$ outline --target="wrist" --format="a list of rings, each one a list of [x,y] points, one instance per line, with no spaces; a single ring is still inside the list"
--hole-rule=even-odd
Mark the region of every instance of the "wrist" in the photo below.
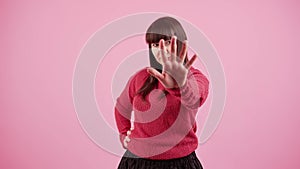
[[[177,88],[181,88],[185,86],[187,83],[186,79],[184,82],[180,83],[180,85],[177,85]]]

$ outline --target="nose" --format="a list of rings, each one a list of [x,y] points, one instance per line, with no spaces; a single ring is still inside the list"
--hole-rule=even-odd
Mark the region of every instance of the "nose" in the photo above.
[[[165,45],[165,49],[166,51],[165,52],[169,54],[171,53],[171,45],[167,45],[166,47]]]

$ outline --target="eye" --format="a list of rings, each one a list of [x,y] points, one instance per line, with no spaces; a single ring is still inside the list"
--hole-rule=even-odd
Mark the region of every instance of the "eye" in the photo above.
[[[165,44],[166,46],[171,44],[171,40],[167,40],[166,42],[165,40]]]
[[[151,46],[154,47],[158,47],[160,45],[157,43],[152,43]]]

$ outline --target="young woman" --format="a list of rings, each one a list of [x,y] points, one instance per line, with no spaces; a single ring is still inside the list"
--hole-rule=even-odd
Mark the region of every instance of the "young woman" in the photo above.
[[[120,140],[124,148],[127,149],[119,164],[118,169],[202,169],[202,165],[196,155],[195,151],[198,145],[198,140],[195,133],[197,128],[195,118],[198,109],[205,101],[208,95],[209,85],[208,79],[197,69],[192,66],[197,56],[195,55],[188,59],[187,54],[188,47],[186,34],[180,23],[175,19],[171,17],[162,17],[153,22],[148,29],[146,33],[146,41],[149,46],[149,52],[150,66],[138,71],[129,80],[125,88],[117,100],[115,108],[115,118],[118,129],[120,133]],[[134,111],[134,126],[131,126],[131,120],[132,111]]]

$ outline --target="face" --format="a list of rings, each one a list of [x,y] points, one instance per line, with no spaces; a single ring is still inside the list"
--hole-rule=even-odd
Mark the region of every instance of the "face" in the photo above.
[[[151,43],[151,50],[155,58],[158,63],[162,64],[162,59],[160,54],[159,53],[160,50],[159,43]],[[164,44],[165,48],[165,51],[164,52],[168,59],[169,59],[171,51],[171,40],[165,40]]]

